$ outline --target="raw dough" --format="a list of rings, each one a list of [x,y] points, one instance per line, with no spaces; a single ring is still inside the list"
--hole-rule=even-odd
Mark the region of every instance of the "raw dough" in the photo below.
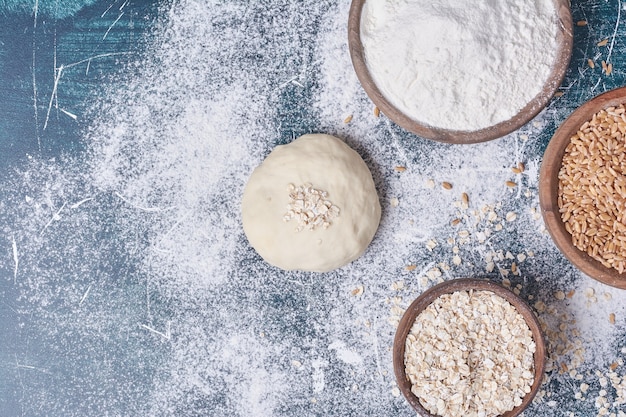
[[[242,217],[244,231],[250,243],[267,262],[282,269],[325,272],[341,267],[361,256],[373,238],[379,224],[381,212],[379,200],[370,171],[360,155],[339,139],[329,135],[312,134],[302,136],[287,145],[277,146],[252,174],[244,190],[242,202]],[[340,209],[340,213],[327,228],[321,227],[296,231],[298,223],[295,219],[285,221],[284,217],[290,202],[289,192],[291,183],[296,187],[309,184],[314,188],[328,192],[327,199]]]

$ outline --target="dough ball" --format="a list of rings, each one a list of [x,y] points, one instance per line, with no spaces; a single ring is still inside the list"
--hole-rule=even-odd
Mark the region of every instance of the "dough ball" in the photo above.
[[[251,245],[267,262],[282,269],[324,272],[338,268],[361,256],[373,238],[380,222],[381,209],[378,197],[370,171],[358,153],[336,137],[320,134],[312,134],[299,137],[290,144],[277,146],[253,172],[244,190],[242,202],[242,218],[244,231]]]

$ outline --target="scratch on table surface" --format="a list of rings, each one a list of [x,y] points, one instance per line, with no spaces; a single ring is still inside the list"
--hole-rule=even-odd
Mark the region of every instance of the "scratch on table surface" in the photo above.
[[[107,36],[112,29],[122,17],[125,13],[123,12],[122,11],[119,15],[109,27],[105,33],[102,39],[103,40],[105,40]]]
[[[127,52],[117,52],[105,53],[96,55],[68,64],[64,65],[64,68],[67,69],[84,63],[88,63],[87,64],[86,74],[88,74],[90,64],[92,60],[114,56],[131,54],[132,52],[125,51]]]
[[[32,53],[32,72],[33,94],[34,117],[35,125],[35,134],[37,139],[38,149],[41,153],[41,140],[39,131],[38,120],[38,104],[37,93],[36,70],[36,34],[38,15],[38,0],[35,0],[33,11],[34,18],[33,19],[33,30]]]
[[[190,215],[189,214],[185,214],[178,219],[176,221],[170,228],[170,229],[161,236],[158,242],[155,246],[155,250],[160,252],[163,253],[171,253],[171,251],[164,249],[160,248],[162,244],[176,228],[190,217]]]
[[[59,108],[60,111],[65,114],[69,117],[73,119],[73,120],[77,120],[78,118],[78,116],[62,108]]]
[[[297,81],[299,77],[300,76],[295,76],[293,77],[279,85],[277,90],[279,90],[283,88],[289,84],[293,84],[299,87],[304,88],[304,85]]]
[[[601,78],[598,78],[598,80],[594,86],[592,87],[590,91],[593,92],[594,92],[596,88],[597,88],[601,81]]]
[[[41,229],[40,236],[41,236],[50,225],[55,221],[60,219],[60,214],[65,207],[66,206],[66,202],[65,201],[59,210],[58,210],[46,224],[42,230]]]
[[[41,372],[46,374],[50,374],[50,372],[46,369],[45,368],[41,368],[30,365],[20,364],[16,359],[16,368],[18,369],[22,369],[33,370]]]
[[[16,284],[19,264],[19,260],[17,244],[14,236],[12,236],[12,250],[14,265],[13,277],[14,279],[14,284]]]
[[[64,67],[62,64],[59,68],[55,68],[55,76],[52,93],[51,94],[48,107],[44,124],[43,129],[45,131],[47,127],[52,106],[54,101],[57,94],[58,84],[62,74]]]
[[[79,207],[85,203],[94,199],[93,197],[89,197],[75,203],[70,206],[70,209],[75,209]]]
[[[111,9],[114,6],[115,2],[114,0],[101,15],[100,17],[103,18]]]
[[[166,329],[165,333],[159,331],[155,329],[144,324],[140,324],[140,328],[141,327],[149,331],[162,337],[167,340],[171,340],[171,323],[169,320],[166,325]]]
[[[81,306],[87,297],[91,289],[92,285],[90,284],[85,292],[82,297],[79,303],[79,306]]]
[[[608,49],[608,52],[606,62],[609,63],[613,49],[620,21],[621,15],[621,0],[617,0],[618,6],[618,12],[615,26],[610,45]]]

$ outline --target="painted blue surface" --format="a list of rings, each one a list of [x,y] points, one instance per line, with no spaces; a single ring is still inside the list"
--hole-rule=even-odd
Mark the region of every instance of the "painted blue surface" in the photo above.
[[[138,207],[82,173],[89,171],[93,124],[121,104],[112,96],[139,72],[142,60],[155,47],[151,33],[167,10],[173,19],[178,5],[198,4],[211,10],[210,19],[190,23],[211,26],[220,39],[196,40],[216,56],[209,66],[189,70],[204,73],[214,87],[198,92],[191,90],[181,97],[163,92],[164,103],[150,102],[146,126],[132,126],[133,116],[118,123],[136,133],[161,125],[158,116],[183,117],[187,99],[210,100],[231,88],[242,87],[223,104],[239,101],[245,103],[226,116],[254,115],[255,100],[268,100],[272,141],[254,144],[259,155],[304,133],[329,130],[320,110],[312,104],[324,83],[315,42],[337,8],[347,8],[347,1],[291,2],[276,0],[228,2],[102,1],[0,2],[0,416],[274,415],[279,416],[413,415],[405,401],[390,394],[394,381],[387,358],[393,330],[385,326],[390,286],[404,266],[384,257],[375,266],[389,264],[389,276],[369,276],[367,264],[325,276],[277,271],[267,266],[246,244],[245,237],[237,231],[236,269],[225,266],[227,280],[209,288],[193,287],[190,295],[168,285],[169,275],[154,283],[150,273],[161,273],[148,252],[162,236],[153,223],[173,231],[183,221],[166,210]],[[541,129],[526,125],[519,132],[536,134],[523,150],[525,160],[538,160],[559,123],[577,106],[599,93],[624,84],[626,75],[624,12],[620,1],[572,0],[573,21],[587,20],[588,26],[575,26],[575,49],[561,92],[549,105]],[[407,164],[463,170],[458,148],[422,140],[390,123],[382,122],[371,132],[382,142],[392,144]],[[524,295],[543,295],[582,279],[553,247],[543,244],[526,270]],[[529,409],[526,416],[596,415],[593,400],[575,401],[575,382],[556,378],[547,388],[551,397]],[[390,186],[397,177],[380,161],[390,162],[346,132],[347,140],[362,154],[372,170],[383,202],[391,198]],[[129,182],[152,166],[140,159],[163,143],[128,142],[118,150],[129,154],[120,170],[127,170]],[[201,198],[202,205],[211,209],[186,215],[209,218],[211,224],[237,224],[237,213],[223,214],[238,203],[219,199],[226,191]],[[338,339],[350,342],[349,347],[362,352],[364,372],[356,371],[328,349]],[[530,231],[513,229],[492,239],[492,245],[522,252]],[[409,260],[423,268],[433,256],[446,256],[441,245],[432,252],[417,244]],[[600,63],[607,51],[596,46],[603,38],[611,38],[613,75],[602,76]],[[169,192],[180,183],[161,183],[144,201],[158,203],[168,202]],[[271,398],[273,411],[241,405],[259,389],[262,393],[259,403]],[[247,71],[266,84],[284,86],[260,90],[268,95],[260,98],[256,88],[245,84]],[[162,87],[157,81],[123,97],[141,100]],[[365,282],[368,292],[362,301],[345,296],[353,286]],[[247,360],[269,376],[259,382],[244,372]],[[615,353],[626,344],[624,328],[618,330],[610,347]],[[307,81],[284,84],[299,68],[306,68]],[[531,202],[506,201],[504,210],[527,209]],[[229,45],[228,32],[244,34],[245,44]],[[306,377],[292,366],[296,358],[306,358]],[[325,390],[318,391],[315,378],[320,369],[325,370]],[[367,316],[375,324],[366,331],[353,324]],[[190,274],[184,260],[166,272]],[[220,41],[231,48],[216,52],[209,47]],[[517,138],[502,139],[502,147],[519,145]],[[358,106],[369,109],[370,104],[361,93]],[[188,358],[180,346],[197,346]],[[597,56],[595,69],[589,69],[586,59]],[[478,254],[467,254],[476,266],[482,261]],[[227,357],[230,351],[242,353],[240,359]],[[272,375],[288,375],[273,385]],[[232,177],[241,175],[234,160]],[[291,40],[297,48],[280,49]],[[62,210],[76,205],[70,216]],[[369,331],[378,335],[370,345]],[[461,273],[478,273],[470,266]],[[488,278],[502,280],[495,271]],[[392,217],[387,206],[383,216]]]

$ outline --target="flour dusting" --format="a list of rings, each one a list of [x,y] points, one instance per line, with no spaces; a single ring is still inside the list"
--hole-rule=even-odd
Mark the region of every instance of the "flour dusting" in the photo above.
[[[577,100],[555,101],[531,123],[501,140],[461,147],[426,141],[404,131],[376,111],[356,79],[349,59],[346,31],[349,0],[325,0],[313,3],[267,1],[259,3],[183,0],[163,3],[145,56],[121,73],[92,104],[83,135],[84,153],[27,158],[20,167],[3,172],[0,205],[0,263],[2,304],[15,317],[21,345],[9,364],[0,364],[20,390],[16,403],[23,415],[77,416],[106,415],[318,416],[381,415],[414,416],[414,412],[399,393],[391,364],[393,337],[400,316],[415,297],[439,281],[460,277],[485,277],[517,291],[538,313],[552,347],[547,382],[525,415],[569,416],[569,406],[583,381],[590,387],[575,409],[591,413],[610,369],[623,376],[625,295],[583,276],[559,254],[541,221],[537,192],[540,159],[551,132]],[[324,274],[282,271],[265,263],[248,244],[241,228],[240,198],[249,174],[276,145],[287,143],[304,133],[328,133],[342,138],[360,154],[371,169],[383,209],[381,225],[366,254],[343,268]],[[585,71],[579,80],[588,95],[596,83],[597,77]],[[620,408],[618,392],[609,382],[607,396]],[[597,25],[595,31],[612,31],[615,24]],[[525,172],[511,171],[523,161]]]

